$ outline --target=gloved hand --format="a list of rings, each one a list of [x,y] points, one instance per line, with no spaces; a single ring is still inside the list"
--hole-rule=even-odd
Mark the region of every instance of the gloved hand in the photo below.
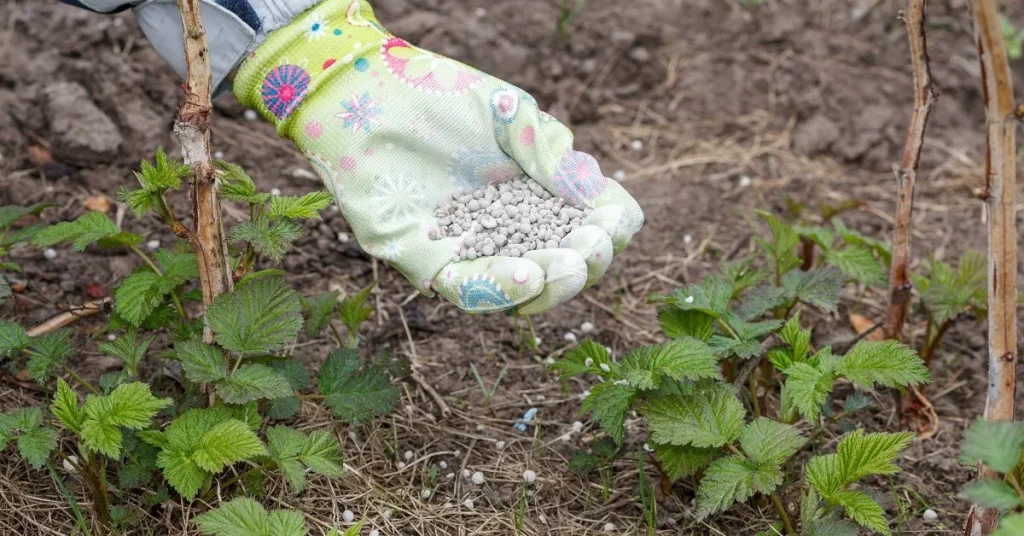
[[[538,109],[536,101],[517,88],[453,60],[417,48],[387,33],[377,22],[369,6],[362,0],[325,0],[273,33],[242,64],[234,81],[236,97],[246,106],[258,110],[305,153],[335,196],[358,242],[366,251],[396,267],[426,296],[437,292],[466,311],[481,312],[517,308],[522,314],[540,314],[571,298],[599,278],[644,222],[640,206],[618,183],[603,176],[594,157],[572,150],[573,136],[565,126]],[[433,241],[427,234],[438,226],[434,211],[439,201],[457,191],[517,177],[524,173],[567,202],[595,209],[556,249],[530,251],[521,257],[487,257],[464,261],[452,261],[463,241],[456,236]]]

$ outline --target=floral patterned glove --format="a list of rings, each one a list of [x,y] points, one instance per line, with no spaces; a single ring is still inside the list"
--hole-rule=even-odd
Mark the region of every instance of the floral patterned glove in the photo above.
[[[470,313],[518,308],[523,315],[544,312],[568,300],[604,274],[614,254],[622,250],[644,222],[639,204],[617,183],[603,176],[594,157],[573,150],[571,131],[539,109],[535,100],[519,89],[455,61],[415,47],[383,30],[363,0],[325,0],[274,33],[243,63],[235,79],[235,95],[245,105],[259,111],[304,152],[334,194],[360,245],[370,254],[388,262],[404,274],[420,292],[431,297],[435,291]],[[434,211],[439,201],[458,191],[525,175],[571,203],[595,209],[582,225],[563,239],[559,248],[531,251],[520,257],[489,257],[453,262],[463,240],[456,236],[433,241],[427,234],[438,226]]]

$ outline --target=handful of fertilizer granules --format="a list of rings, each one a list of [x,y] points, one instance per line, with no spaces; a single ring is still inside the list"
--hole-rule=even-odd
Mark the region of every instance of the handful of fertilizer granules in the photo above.
[[[557,248],[564,237],[580,225],[591,210],[577,208],[554,196],[533,179],[518,178],[469,192],[457,192],[440,202],[436,214],[440,227],[431,231],[430,239],[453,237],[461,238],[461,246],[452,261],[467,260],[493,255],[519,257],[529,251],[540,249]]]

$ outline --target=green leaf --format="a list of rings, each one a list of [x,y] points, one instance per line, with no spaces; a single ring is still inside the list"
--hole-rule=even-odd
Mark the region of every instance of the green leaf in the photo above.
[[[714,458],[716,453],[715,449],[698,448],[689,446],[681,446],[662,444],[656,444],[652,446],[656,458],[659,462],[663,471],[672,481],[680,478],[693,475],[704,469]]]
[[[229,465],[244,460],[250,459],[256,456],[267,455],[266,449],[252,430],[244,423],[236,419],[230,419],[213,426],[205,433],[191,457],[198,467],[210,473],[217,473]]]
[[[575,451],[569,462],[569,467],[572,472],[577,474],[584,475],[591,473],[601,464],[602,458],[582,450]]]
[[[135,217],[141,219],[150,211],[160,206],[160,202],[162,195],[162,190],[130,189],[122,187],[117,190],[116,198],[127,205]]]
[[[738,308],[738,313],[742,318],[749,319],[755,319],[774,309],[786,305],[792,301],[793,297],[787,295],[787,291],[785,289],[771,285],[765,285],[755,289],[746,296]]]
[[[959,497],[988,508],[993,508],[1003,512],[1010,511],[1022,506],[1024,502],[1014,489],[1004,481],[991,479],[989,480],[981,480],[970,483],[960,492]]]
[[[811,330],[803,330],[800,326],[800,315],[799,312],[789,319],[778,332],[781,341],[789,346],[787,359],[788,363],[775,364],[780,371],[785,370],[793,362],[802,362],[806,361],[810,351]]]
[[[377,415],[385,414],[390,412],[400,397],[400,392],[398,388],[391,384],[385,373],[377,367],[368,367],[354,376],[347,382],[326,397],[324,403],[330,407],[334,416],[353,423],[366,421]]]
[[[838,268],[849,278],[870,286],[884,286],[887,280],[887,270],[875,256],[872,250],[864,246],[849,246],[842,248],[830,250],[824,254],[824,262]]]
[[[302,361],[295,359],[289,359],[284,361],[275,361],[267,364],[273,369],[286,378],[293,389],[298,390],[304,389],[310,385],[310,380],[309,373]]]
[[[888,387],[915,385],[930,381],[930,374],[923,362],[912,349],[895,341],[869,341],[863,340],[853,347],[836,365],[836,372],[862,388],[871,388],[875,382]]]
[[[373,306],[368,305],[368,299],[375,284],[372,284],[357,293],[342,300],[338,305],[339,316],[342,323],[350,333],[357,333],[362,323],[372,315],[374,310]]]
[[[990,535],[992,536],[1018,536],[1024,533],[1024,514],[1016,514],[1005,517],[999,522],[998,529]]]
[[[118,482],[121,487],[126,489],[139,488],[151,482],[152,478],[152,469],[133,463],[122,466],[118,472]]]
[[[276,399],[292,395],[293,391],[287,379],[266,365],[258,364],[251,364],[240,367],[236,370],[226,379],[219,382],[217,386],[217,393],[225,402],[233,404],[242,404],[263,399]]]
[[[887,242],[869,237],[854,230],[847,228],[840,219],[837,217],[831,219],[831,223],[839,234],[842,240],[847,244],[854,246],[863,246],[869,248],[880,258],[883,265],[887,266],[891,264],[891,251]]]
[[[828,370],[822,370],[806,363],[795,363],[783,371],[787,378],[784,387],[792,402],[806,419],[812,423],[817,421],[821,409],[833,387],[835,380],[835,375]]]
[[[928,278],[913,278],[920,293],[922,301],[936,324],[941,325],[965,312],[968,308],[974,309],[980,317],[985,315],[987,307],[987,258],[983,252],[968,250],[959,260],[956,271],[948,264],[935,260],[925,263]]]
[[[826,455],[816,456],[809,461],[806,470],[806,477],[808,481],[818,493],[827,500],[833,501],[833,499],[839,491],[845,484],[841,479],[838,457],[835,453]]]
[[[583,402],[581,406],[581,412],[590,412],[594,420],[598,422],[602,429],[618,444],[622,443],[625,435],[624,422],[627,414],[636,395],[636,390],[629,386],[611,382],[603,382],[593,387],[590,394]]]
[[[819,308],[827,312],[835,312],[846,276],[838,268],[830,267],[814,268],[808,271],[793,271],[786,274],[782,280],[782,285],[788,295],[808,304]]]
[[[707,378],[720,379],[721,375],[716,356],[706,344],[695,338],[684,338],[661,344],[637,348],[624,357],[621,364],[621,373],[630,385],[640,390],[648,390],[657,389],[661,382],[662,376],[678,380],[688,379],[694,381]]]
[[[730,283],[719,277],[712,276],[704,279],[700,284],[690,284],[673,292],[666,298],[659,300],[681,311],[696,311],[716,319],[726,313],[732,296],[732,288]]]
[[[124,279],[114,294],[114,308],[118,315],[134,327],[140,326],[145,319],[150,316],[162,302],[165,294],[162,277],[157,274],[149,271],[144,271],[135,273]]]
[[[267,352],[281,347],[295,339],[302,323],[299,301],[293,290],[281,278],[256,280],[229,293],[219,296],[208,309],[207,322],[216,335],[218,344],[231,351],[241,353],[252,353]]]
[[[28,346],[30,339],[23,328],[18,324],[11,322],[0,322],[0,357],[10,357],[15,353]]]
[[[63,328],[32,339],[28,345],[28,353],[29,357],[26,369],[32,378],[39,383],[43,383],[63,365],[67,357],[72,353],[73,349],[68,340],[73,333],[70,328]]]
[[[755,237],[755,241],[764,249],[769,258],[774,262],[776,274],[780,276],[799,266],[801,261],[795,252],[795,248],[799,243],[799,236],[792,227],[786,224],[773,214],[765,211],[756,211],[757,215],[763,219],[768,225],[772,236],[770,241],[764,240],[759,237]]]
[[[10,297],[13,293],[11,288],[7,280],[0,274],[0,305],[6,304],[6,299]]]
[[[198,340],[189,340],[176,343],[175,353],[181,364],[185,376],[191,381],[199,383],[214,382],[225,379],[228,373],[227,364],[221,351],[215,346],[206,344]]]
[[[80,433],[83,443],[89,448],[113,458],[120,456],[123,436],[120,427],[138,430],[150,426],[158,411],[172,404],[171,399],[160,399],[153,396],[148,384],[140,382],[119,385],[109,396],[88,395],[83,408],[85,416]]]
[[[845,520],[832,517],[820,519],[804,525],[802,536],[858,536],[860,533],[859,527],[855,524]]]
[[[317,337],[323,329],[329,323],[338,303],[339,292],[335,291],[330,291],[307,298],[300,298],[300,304],[306,316],[305,331],[308,337]]]
[[[140,171],[135,174],[141,186],[146,190],[177,189],[181,187],[181,181],[191,175],[191,169],[186,165],[173,158],[169,158],[163,148],[157,148],[153,165],[144,159],[140,164]]]
[[[266,409],[267,417],[273,420],[282,420],[289,419],[297,415],[301,407],[301,400],[296,396],[290,396],[275,399],[268,401]]]
[[[262,205],[269,198],[269,194],[256,194],[256,184],[251,178],[240,166],[218,159],[214,164],[218,171],[218,175],[221,180],[221,196],[225,199],[232,201],[249,203]]]
[[[162,285],[168,293],[172,288],[199,277],[198,260],[194,252],[180,253],[174,253],[163,249],[159,249],[153,253],[156,260],[163,272],[163,280]]]
[[[66,429],[74,433],[79,433],[86,417],[84,411],[79,405],[77,394],[63,378],[58,378],[56,391],[51,406],[51,411]]]
[[[892,463],[900,451],[907,447],[914,437],[914,433],[873,433],[865,434],[863,429],[858,429],[843,437],[837,448],[837,454],[841,477],[845,483],[849,484],[869,475],[885,475],[897,473],[900,469]]]
[[[269,529],[268,516],[266,510],[253,499],[242,497],[223,503],[217,508],[195,518],[194,522],[204,534],[211,536],[269,536]]]
[[[39,215],[44,209],[55,205],[51,203],[38,203],[26,207],[15,205],[0,206],[0,231],[6,230],[22,217],[29,215]]]
[[[305,443],[306,437],[303,433],[293,428],[281,425],[277,425],[267,429],[266,433],[267,443],[267,447],[271,457],[276,460],[282,460],[289,457],[296,457],[302,450]]]
[[[696,497],[697,507],[696,515],[701,520],[709,515],[726,509],[734,503],[746,501],[754,494],[754,478],[756,471],[747,461],[735,456],[727,456],[716,460],[711,463],[700,482]]]
[[[692,311],[682,310],[672,307],[661,307],[658,311],[658,320],[664,334],[668,337],[673,339],[687,337],[692,337],[706,342],[713,335],[715,318],[699,311]]]
[[[277,218],[302,219],[320,219],[319,211],[326,209],[333,202],[333,196],[325,191],[317,191],[300,197],[290,196],[276,196],[271,199],[268,213],[270,217]]]
[[[806,441],[796,427],[778,422],[761,416],[745,426],[739,437],[739,441],[743,451],[755,465],[771,465],[780,466],[802,448]]]
[[[209,474],[202,469],[185,454],[177,451],[162,451],[158,459],[158,464],[168,484],[182,496],[186,501],[190,501],[195,497],[199,490],[209,478]]]
[[[34,468],[39,469],[43,467],[52,451],[56,448],[57,442],[57,432],[47,427],[37,427],[29,430],[25,430],[18,436],[17,443],[19,452]]]
[[[235,243],[250,243],[258,254],[279,262],[284,256],[292,243],[303,235],[305,231],[303,227],[288,219],[272,220],[266,217],[258,217],[251,221],[241,223],[235,227],[231,234],[231,241]]]
[[[133,373],[137,373],[138,365],[147,352],[149,346],[154,338],[151,337],[138,343],[135,333],[130,332],[110,342],[104,343],[99,345],[99,352],[119,358],[127,369]]]
[[[32,241],[35,246],[40,247],[50,246],[64,242],[72,241],[74,249],[83,252],[87,245],[117,234],[121,232],[112,220],[103,213],[90,211],[73,221],[65,221],[39,231],[34,237]]]
[[[311,432],[306,439],[299,456],[300,461],[307,467],[315,472],[328,477],[338,477],[343,473],[341,448],[337,439],[328,432],[321,430]]]
[[[604,371],[599,367],[603,364],[611,368],[612,363],[609,351],[603,346],[590,339],[585,339],[570,350],[560,359],[552,365],[551,369],[559,374],[562,379],[567,379],[574,376],[586,373],[600,374]]]
[[[679,446],[690,445],[697,447],[719,447],[734,440],[739,436],[743,423],[744,410],[742,404],[727,387],[699,391],[692,396],[680,398],[672,397],[661,397],[644,403],[640,410],[647,418],[653,441],[660,444],[670,444]]]
[[[877,502],[865,493],[858,491],[846,490],[837,494],[834,501],[844,508],[847,515],[861,526],[888,536],[891,532],[886,521],[883,510]]]
[[[821,247],[826,254],[831,250],[836,237],[834,232],[829,229],[821,227],[807,227],[797,225],[792,228],[801,238],[805,238],[812,241],[817,245]]]
[[[301,512],[290,510],[273,510],[268,515],[268,529],[267,536],[306,536],[306,530],[305,521]]]
[[[962,457],[969,462],[978,461],[1001,473],[1010,473],[1021,459],[1024,451],[1024,423],[1004,421],[989,421],[977,419],[966,432],[962,448]]]

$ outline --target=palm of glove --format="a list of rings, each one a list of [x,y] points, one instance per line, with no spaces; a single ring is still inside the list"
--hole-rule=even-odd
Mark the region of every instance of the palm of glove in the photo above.
[[[603,177],[594,158],[572,149],[572,136],[566,127],[538,109],[535,101],[521,90],[457,62],[417,48],[382,31],[360,0],[329,0],[291,24],[326,30],[325,40],[339,39],[334,47],[311,35],[309,42],[287,43],[287,54],[300,53],[300,59],[284,59],[271,40],[256,52],[259,57],[268,46],[279,57],[254,68],[252,59],[243,66],[239,79],[261,80],[260,106],[310,159],[337,200],[359,243],[370,253],[399,269],[423,294],[431,295],[434,290],[466,311],[478,312],[517,308],[526,315],[545,311],[571,298],[605,273],[613,254],[621,250],[644,221],[638,205],[617,183]],[[465,245],[462,235],[431,240],[438,230],[436,206],[450,195],[525,175],[535,180],[552,193],[577,206],[593,208],[593,212],[555,248],[531,251],[520,257],[497,256],[458,261],[458,253]],[[290,26],[279,31],[297,31]]]

